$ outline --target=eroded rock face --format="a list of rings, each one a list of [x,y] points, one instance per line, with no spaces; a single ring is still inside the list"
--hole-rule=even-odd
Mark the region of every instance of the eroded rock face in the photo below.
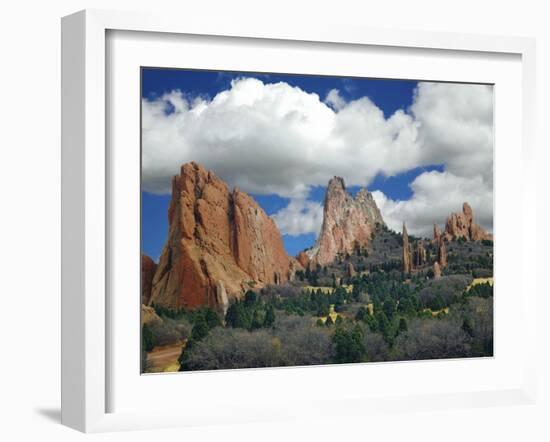
[[[403,265],[402,269],[404,273],[412,273],[412,262],[411,249],[408,234],[405,223],[403,223],[402,237],[403,239],[403,255],[402,257],[403,261]]]
[[[172,183],[172,197],[169,208],[169,234],[154,277],[150,304],[154,303],[175,308],[209,306],[217,309],[225,303],[224,296],[228,299],[240,297],[248,287],[284,282],[289,278],[290,260],[285,251],[279,231],[274,222],[252,198],[238,189],[230,191],[225,183],[212,172],[195,163],[188,163],[182,166],[180,174],[174,177]]]
[[[444,236],[449,240],[456,240],[462,237],[467,240],[477,241],[484,240],[492,240],[493,236],[487,232],[480,226],[474,222],[474,217],[472,209],[469,204],[465,201],[462,212],[453,213],[447,218],[445,226]]]
[[[440,227],[436,224],[434,224],[434,237],[433,242],[437,244],[438,244],[440,239],[441,239],[441,232]]]
[[[307,268],[308,265],[310,261],[310,259],[306,252],[302,251],[296,257],[296,259],[299,263],[304,269]]]
[[[157,267],[157,265],[149,256],[142,254],[141,257],[141,303],[147,305],[149,302],[151,295],[153,278]]]
[[[439,265],[443,268],[447,267],[447,258],[445,240],[441,237],[438,244],[438,259]]]
[[[283,244],[280,233],[274,221],[269,217],[265,213],[253,199],[247,194],[235,189],[232,196],[233,203],[234,233],[234,254],[237,265],[249,275],[252,280],[262,283],[272,283],[279,284],[287,280],[290,266],[290,261]]]
[[[338,253],[352,253],[356,247],[365,247],[372,238],[372,234],[377,223],[384,224],[381,214],[370,192],[365,189],[359,191],[354,199],[346,190],[343,179],[339,177],[334,177],[329,182],[324,204],[324,216],[322,228],[315,247],[307,252],[309,259],[318,265],[325,265],[333,262]]]
[[[441,277],[441,269],[439,263],[436,261],[433,266],[434,278],[434,279],[439,280]]]
[[[288,280],[290,281],[294,281],[296,276],[296,272],[305,270],[305,267],[296,259],[291,257],[290,260],[290,266],[288,276]]]
[[[414,264],[416,267],[420,267],[424,265],[426,262],[426,251],[425,249],[423,240],[419,240],[416,244],[416,246],[414,256]]]
[[[443,268],[447,266],[447,258],[445,240],[446,242],[446,236],[442,235],[440,230],[438,226],[434,224],[434,235],[433,244],[435,244],[437,248],[437,258],[438,268]]]

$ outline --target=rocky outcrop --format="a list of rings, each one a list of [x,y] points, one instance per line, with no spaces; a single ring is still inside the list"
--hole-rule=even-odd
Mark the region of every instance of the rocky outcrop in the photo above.
[[[315,246],[307,252],[308,258],[316,264],[325,265],[331,263],[339,253],[343,254],[352,253],[357,247],[366,247],[370,240],[377,223],[384,224],[381,214],[371,193],[364,188],[360,190],[354,198],[346,191],[344,180],[339,177],[334,177],[329,181],[324,203],[324,215],[322,227]]]
[[[438,259],[439,265],[443,268],[447,267],[447,257],[445,241],[443,237],[442,236],[439,240],[438,247]]]
[[[141,257],[141,303],[147,305],[149,302],[151,295],[153,278],[156,271],[157,265],[149,256],[142,254]]]
[[[279,231],[274,222],[250,196],[236,188],[231,192],[225,183],[212,172],[195,163],[187,163],[181,167],[180,174],[174,177],[172,183],[172,197],[168,211],[169,230],[168,239],[164,248],[153,280],[152,293],[149,304],[157,304],[174,308],[209,306],[223,310],[230,299],[239,297],[251,286],[280,283],[288,280],[290,269],[290,260],[285,251]]]
[[[446,241],[446,236],[442,235],[440,230],[438,226],[434,224],[434,233],[433,244],[435,245],[437,254],[436,259],[439,268],[443,268],[447,266],[447,257],[445,241]]]
[[[304,269],[307,268],[308,265],[310,261],[310,259],[306,252],[305,251],[301,251],[296,257],[296,259],[299,263]]]
[[[456,240],[460,238],[473,241],[488,240],[492,240],[493,236],[487,232],[480,226],[474,222],[474,217],[472,209],[469,204],[465,201],[462,212],[452,213],[446,220],[444,235],[448,240]]]
[[[434,263],[434,274],[436,274],[436,267],[440,276],[441,272],[441,268],[447,267],[447,257],[445,241],[446,243],[446,236],[442,235],[438,225],[434,224],[434,234],[433,243],[436,248],[436,260]]]
[[[438,244],[440,239],[441,239],[441,232],[440,227],[436,224],[434,224],[434,237],[433,242],[434,244]]]
[[[296,259],[291,257],[290,260],[290,264],[288,276],[288,280],[290,281],[294,281],[296,276],[296,272],[298,271],[302,271],[308,266],[304,266]]]
[[[414,255],[414,266],[417,267],[421,267],[425,265],[427,260],[426,257],[426,251],[425,249],[423,240],[419,240],[416,244]]]
[[[404,273],[412,273],[412,262],[411,249],[408,234],[405,223],[403,223],[402,240],[403,238],[402,269]]]
[[[233,254],[237,264],[252,280],[262,283],[270,283],[281,284],[289,279],[290,259],[285,250],[279,230],[274,221],[266,215],[262,208],[247,194],[236,189],[232,193],[232,206],[233,218],[232,222],[233,226]]]
[[[438,281],[441,277],[441,268],[438,262],[436,261],[433,266],[434,279]]]

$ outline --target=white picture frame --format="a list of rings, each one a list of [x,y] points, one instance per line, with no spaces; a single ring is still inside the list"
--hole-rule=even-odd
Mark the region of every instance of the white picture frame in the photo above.
[[[111,359],[108,328],[112,319],[107,294],[109,257],[108,246],[112,232],[108,227],[110,201],[108,139],[106,122],[109,117],[106,74],[109,53],[106,38],[108,32],[152,32],[164,35],[212,36],[283,41],[287,44],[302,42],[385,48],[424,49],[473,53],[482,58],[486,54],[510,54],[521,58],[521,141],[517,148],[522,160],[521,220],[536,219],[536,201],[534,165],[535,40],[525,38],[351,28],[342,26],[304,26],[297,28],[248,24],[214,24],[198,20],[183,22],[175,17],[93,10],[87,10],[62,18],[62,348],[62,423],[84,432],[194,425],[207,425],[214,417],[198,406],[193,414],[186,410],[145,409],[129,411],[113,411],[109,405],[109,393],[113,387],[109,373]],[[485,390],[479,388],[458,393],[431,391],[427,394],[393,394],[378,396],[375,401],[366,396],[347,397],[336,392],[324,401],[312,399],[309,407],[276,404],[259,407],[244,397],[231,404],[235,409],[226,416],[227,422],[243,422],[324,415],[323,406],[329,400],[339,401],[338,412],[344,414],[365,414],[377,410],[392,412],[413,409],[433,409],[496,405],[506,403],[533,403],[536,393],[535,370],[536,366],[535,339],[530,339],[521,358],[522,374],[520,382],[502,388]],[[536,304],[535,279],[523,278],[521,284],[522,305]],[[521,273],[526,274],[528,263],[525,257],[535,255],[533,241],[521,243]],[[287,375],[292,369],[280,371],[254,371],[255,382],[263,382],[271,376]],[[536,324],[523,315],[522,322],[526,335],[534,337]],[[331,367],[330,370],[348,370],[351,376],[357,376],[361,367]],[[422,369],[422,362],[407,362],[409,369]],[[168,376],[165,385],[176,385],[176,376]],[[210,373],[208,382],[227,373]],[[242,382],[243,371],[233,376],[235,382]],[[224,421],[224,413],[219,411],[215,421]]]

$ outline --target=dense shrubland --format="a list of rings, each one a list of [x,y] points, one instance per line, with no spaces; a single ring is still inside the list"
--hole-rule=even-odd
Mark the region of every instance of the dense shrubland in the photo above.
[[[338,257],[337,262],[327,267],[308,268],[291,283],[280,286],[270,286],[247,291],[242,300],[231,303],[224,317],[210,309],[176,311],[154,306],[163,322],[143,327],[143,348],[147,351],[155,347],[181,341],[183,350],[179,359],[181,370],[209,370],[238,368],[315,365],[337,363],[370,362],[493,356],[493,287],[489,282],[472,284],[473,279],[492,276],[492,243],[453,242],[449,248],[449,266],[438,281],[428,271],[406,276],[399,270],[395,260],[400,238],[387,228],[374,244],[381,250],[358,250],[352,255]],[[352,277],[345,272],[349,262],[355,263],[356,272]],[[368,257],[369,253],[377,255],[378,261],[372,262]],[[389,261],[383,261],[385,255],[389,255]]]

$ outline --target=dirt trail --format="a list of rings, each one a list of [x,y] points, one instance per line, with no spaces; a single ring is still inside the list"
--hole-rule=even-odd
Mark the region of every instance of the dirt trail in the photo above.
[[[181,353],[184,342],[179,342],[177,343],[153,348],[153,350],[147,354],[148,372],[155,372],[178,371],[179,367],[178,359]]]

